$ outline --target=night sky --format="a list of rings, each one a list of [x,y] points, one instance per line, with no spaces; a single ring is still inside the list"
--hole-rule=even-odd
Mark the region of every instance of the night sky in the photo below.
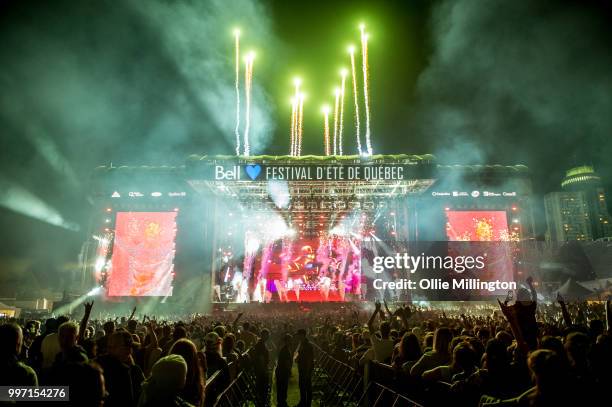
[[[323,154],[321,104],[333,104],[333,87],[339,84],[339,69],[350,66],[346,47],[359,41],[358,23],[366,22],[369,34],[373,147],[376,153],[436,153],[439,163],[496,164],[525,164],[531,168],[537,194],[557,189],[565,169],[575,164],[594,164],[612,192],[612,25],[610,1],[421,1],[188,1],[0,1],[0,201],[4,206],[12,192],[25,191],[84,229],[92,207],[86,198],[92,169],[99,165],[181,164],[189,154],[232,154],[233,146],[234,105],[233,92],[233,27],[243,29],[243,50],[255,49],[253,139],[255,153],[286,154],[289,149],[289,118],[293,76],[302,76],[306,94],[303,154]],[[48,265],[75,260],[85,233],[67,230],[0,208],[1,252],[2,259],[29,258]],[[352,98],[347,98],[346,129],[352,129]],[[355,153],[355,141],[348,136],[344,151]]]

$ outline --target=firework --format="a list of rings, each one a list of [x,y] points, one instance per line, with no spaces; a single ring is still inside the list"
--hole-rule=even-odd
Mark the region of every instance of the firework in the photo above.
[[[301,156],[302,143],[303,121],[303,105],[305,96],[301,92],[299,96],[298,107],[297,132],[297,156]]]
[[[249,157],[250,153],[249,137],[250,125],[250,115],[252,83],[253,67],[253,63],[255,56],[254,52],[250,52],[246,57],[245,82],[246,105],[245,120],[244,143],[244,155]]]
[[[330,142],[329,121],[329,106],[325,105],[322,109],[324,116],[324,143],[325,155],[328,156],[330,155]]]
[[[343,155],[343,124],[344,106],[345,88],[345,84],[347,73],[348,73],[346,69],[341,69],[341,81],[340,104],[340,108],[338,130],[338,151],[339,155]]]
[[[360,127],[359,104],[358,97],[357,80],[355,64],[355,59],[354,55],[355,51],[355,47],[350,45],[349,49],[351,68],[352,79],[353,95],[354,104],[355,112],[356,137],[358,153],[360,155],[362,154],[362,150],[360,136]]]
[[[236,155],[240,155],[240,134],[239,130],[240,124],[240,91],[239,87],[240,81],[240,30],[234,30],[235,44],[235,84],[236,106],[236,123],[235,127],[236,147]]]
[[[297,102],[295,97],[294,96],[291,100],[292,111],[291,116],[291,121],[290,144],[290,155],[293,156],[295,155],[295,131],[297,119]]]
[[[334,120],[333,143],[333,154],[336,155],[338,154],[338,127],[339,120],[338,122],[339,106],[340,95],[341,91],[340,88],[336,88],[335,91],[335,95],[334,116]]]
[[[292,102],[292,117],[291,140],[291,155],[293,156],[297,155],[298,137],[298,124],[299,120],[298,116],[300,93],[301,79],[297,77],[294,80],[295,93]]]
[[[370,136],[370,117],[369,94],[368,71],[369,71],[368,62],[368,50],[367,46],[368,36],[365,31],[365,25],[361,23],[360,27],[361,35],[362,57],[362,63],[364,98],[365,114],[366,122],[365,137],[367,153],[368,155],[372,155],[372,150]]]

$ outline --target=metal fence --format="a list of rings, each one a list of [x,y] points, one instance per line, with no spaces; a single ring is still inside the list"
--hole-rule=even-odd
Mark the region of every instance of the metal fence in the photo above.
[[[319,347],[315,345],[316,355],[313,379],[313,386],[316,396],[320,401],[320,406],[339,407],[383,406],[400,407],[422,407],[421,405],[394,390],[372,380],[367,380],[354,368],[333,358]]]

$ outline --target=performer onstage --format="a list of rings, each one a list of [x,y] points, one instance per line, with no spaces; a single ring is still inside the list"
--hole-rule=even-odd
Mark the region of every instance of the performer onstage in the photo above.
[[[286,282],[286,272],[282,272],[286,269],[286,265],[283,264],[284,252],[284,245],[282,240],[278,240],[268,246],[265,251],[267,254],[262,257],[261,268],[266,270],[265,273],[266,283],[265,302],[269,302],[273,300],[274,293],[278,294],[278,301],[284,302],[288,301],[286,293],[285,280]]]
[[[346,286],[347,272],[349,271],[353,261],[353,246],[348,239],[341,239],[337,241],[336,253],[335,256],[337,260],[337,271],[335,277],[338,294],[340,301],[345,301]]]
[[[261,267],[262,261],[262,251],[259,249],[253,259],[251,273],[252,277],[250,283],[251,301],[258,302],[265,302],[266,282],[265,270]]]
[[[223,282],[222,271],[223,270],[220,270],[214,274],[215,281],[213,287],[214,297],[214,301],[221,302],[222,302],[221,295],[221,286]]]
[[[234,288],[233,288],[235,272],[235,264],[230,253],[223,253],[223,257],[221,259],[221,264],[218,271],[215,274],[214,292],[215,300],[220,302],[231,299],[230,297],[235,298]]]
[[[319,275],[319,288],[321,296],[322,301],[329,301],[329,294],[332,282],[332,278],[329,276],[333,274],[330,267],[322,269]]]
[[[234,275],[232,279],[232,287],[235,299],[235,302],[241,303],[244,302],[247,295],[247,285],[244,281],[242,270],[236,265],[234,269]]]

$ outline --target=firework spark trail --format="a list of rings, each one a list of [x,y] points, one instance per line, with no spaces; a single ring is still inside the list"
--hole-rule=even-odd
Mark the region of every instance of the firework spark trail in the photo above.
[[[365,32],[365,25],[360,25],[361,35],[362,57],[363,84],[364,92],[365,118],[366,116],[366,126],[365,135],[366,147],[368,155],[372,155],[372,150],[370,136],[370,116],[369,95],[368,72],[369,69],[368,64],[368,51],[367,46],[368,36]]]
[[[357,85],[357,80],[356,73],[354,52],[355,50],[353,46],[349,48],[351,67],[352,81],[353,91],[353,95],[355,111],[356,137],[358,153],[360,155],[362,154],[362,150],[360,136],[360,124],[359,105]]]
[[[340,89],[336,87],[335,94],[334,117],[334,121],[333,144],[333,155],[337,155],[338,152],[337,148],[338,128],[338,119],[339,107]]]
[[[344,108],[345,90],[345,86],[347,71],[343,69],[341,72],[342,79],[341,80],[340,106],[339,120],[338,137],[338,149],[339,155],[343,155],[343,122]]]
[[[293,156],[295,155],[295,130],[297,117],[297,104],[294,96],[291,100],[292,111],[291,114],[291,121],[290,144],[290,155]]]
[[[245,81],[246,103],[246,119],[244,135],[244,155],[249,157],[250,153],[249,137],[250,123],[250,111],[251,99],[252,81],[253,67],[254,53],[249,53],[246,58]]]
[[[297,155],[298,141],[298,132],[299,116],[298,118],[299,108],[300,93],[301,79],[296,77],[294,80],[295,92],[294,96],[292,100],[293,105],[292,118],[292,134],[291,151],[291,155],[293,156]]]
[[[303,122],[303,109],[304,95],[300,94],[299,102],[298,107],[298,118],[297,122],[298,126],[297,131],[297,156],[301,156],[302,144]]]
[[[324,105],[323,109],[324,117],[324,139],[325,155],[328,156],[330,155],[330,140],[329,119],[329,107]]]
[[[234,30],[235,40],[235,82],[236,104],[236,124],[235,128],[236,144],[236,155],[240,155],[240,134],[239,130],[240,124],[240,91],[239,87],[240,81],[240,30]]]

